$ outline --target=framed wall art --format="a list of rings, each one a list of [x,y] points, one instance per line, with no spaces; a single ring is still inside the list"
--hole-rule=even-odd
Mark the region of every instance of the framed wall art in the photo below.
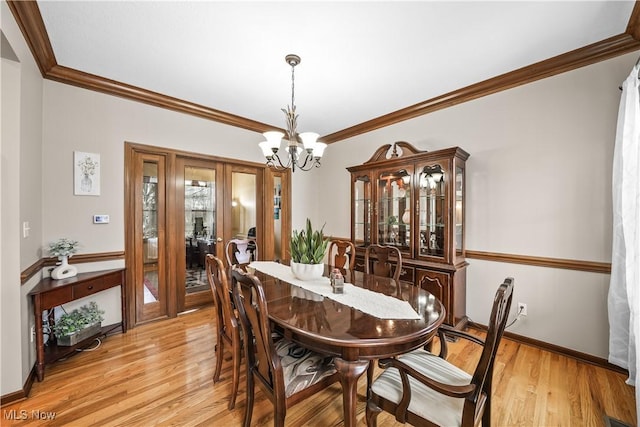
[[[100,154],[75,151],[74,154],[74,195],[87,195],[96,196],[100,195]]]

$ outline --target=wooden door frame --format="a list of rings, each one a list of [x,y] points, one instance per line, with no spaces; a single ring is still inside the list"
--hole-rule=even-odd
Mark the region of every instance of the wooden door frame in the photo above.
[[[282,213],[283,253],[288,254],[288,236],[291,232],[291,171],[274,172],[264,164],[155,146],[141,144],[125,141],[124,146],[124,210],[126,281],[128,285],[125,294],[127,306],[127,321],[131,328],[136,326],[135,270],[136,260],[136,249],[131,242],[135,242],[135,187],[136,183],[135,178],[134,161],[137,154],[142,153],[153,155],[164,156],[166,173],[166,192],[165,200],[166,206],[175,206],[177,202],[176,197],[176,170],[178,157],[233,166],[233,170],[242,170],[243,166],[247,170],[259,171],[258,198],[263,207],[261,212],[256,211],[257,219],[264,231],[259,237],[260,259],[273,259],[274,253],[273,242],[264,237],[273,234],[273,206],[272,199],[274,174],[279,174],[282,178]],[[167,233],[167,247],[163,249],[167,255],[175,252],[178,244],[184,244],[176,235],[176,215],[168,214],[165,220]],[[167,286],[167,316],[172,317],[177,316],[177,290],[175,286]],[[178,263],[177,257],[166,256],[167,260],[164,267],[166,276],[171,283],[176,276]],[[221,197],[223,204],[231,205],[225,198],[224,193],[217,193],[217,197]],[[230,228],[224,232],[231,234]],[[218,256],[223,256],[217,248]]]
[[[159,186],[157,206],[165,206],[169,201],[167,197],[167,180],[168,158],[162,153],[152,152],[145,150],[125,150],[125,157],[125,207],[125,262],[128,267],[126,271],[126,282],[130,284],[126,289],[125,295],[127,310],[127,324],[132,326],[148,321],[139,319],[142,314],[138,309],[137,298],[137,289],[135,285],[140,274],[144,275],[144,270],[140,272],[136,260],[143,257],[143,248],[141,242],[137,239],[136,226],[141,218],[140,202],[135,196],[141,192],[141,182],[136,179],[142,172],[137,160],[159,160],[158,173],[158,183],[164,183],[164,189]],[[158,244],[158,283],[164,283],[166,287],[168,270],[164,245]],[[168,225],[164,210],[158,209],[158,242],[166,240]],[[164,289],[158,289],[163,295],[165,305],[171,296],[171,291],[168,286]],[[164,307],[165,314],[159,314],[154,318],[161,318],[170,315],[169,307]]]

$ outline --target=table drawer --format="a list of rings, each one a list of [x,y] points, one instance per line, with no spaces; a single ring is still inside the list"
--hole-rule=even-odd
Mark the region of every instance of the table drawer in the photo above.
[[[73,299],[78,299],[110,288],[120,284],[121,282],[121,275],[118,273],[107,276],[84,282],[79,284],[73,285]]]
[[[72,295],[72,291],[70,287],[65,287],[57,289],[39,295],[40,300],[42,309],[45,310],[68,302],[73,299]]]

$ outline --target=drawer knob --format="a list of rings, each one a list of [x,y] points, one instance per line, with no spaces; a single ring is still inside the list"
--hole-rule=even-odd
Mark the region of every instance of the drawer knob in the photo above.
[[[93,287],[91,284],[89,287],[88,285],[88,290],[92,290],[93,288]]]

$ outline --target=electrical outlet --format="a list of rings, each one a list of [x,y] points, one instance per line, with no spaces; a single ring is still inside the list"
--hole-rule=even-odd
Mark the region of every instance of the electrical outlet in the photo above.
[[[31,326],[31,331],[30,338],[31,342],[34,342],[36,333],[35,329],[35,325],[33,326]]]
[[[518,310],[517,312],[519,316],[527,316],[527,305],[528,304],[519,302],[518,305]]]

